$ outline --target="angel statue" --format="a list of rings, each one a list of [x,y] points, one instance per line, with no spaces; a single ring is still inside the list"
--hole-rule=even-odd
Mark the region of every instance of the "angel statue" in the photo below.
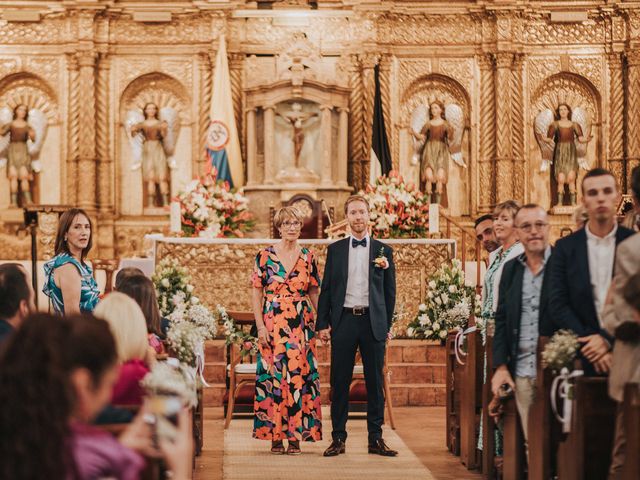
[[[431,202],[431,194],[435,191],[432,203],[441,203],[444,186],[448,181],[449,162],[450,158],[459,165],[466,168],[461,151],[461,145],[464,128],[464,116],[461,108],[455,104],[449,104],[445,107],[441,101],[432,101],[429,106],[421,105],[413,111],[411,125],[411,132],[414,138],[414,153],[411,164],[420,164],[420,180],[421,190],[425,191]]]
[[[159,109],[155,103],[147,103],[141,111],[131,109],[127,114],[125,126],[132,150],[133,157],[132,170],[142,169],[143,180],[146,185],[147,201],[147,206],[154,206],[156,197],[156,188],[160,189],[161,199],[159,206],[169,205],[169,181],[168,168],[172,169],[176,168],[176,161],[173,156],[180,127],[178,113],[174,108],[166,107]]]
[[[553,163],[558,195],[557,205],[563,205],[565,196],[565,185],[568,185],[570,204],[575,205],[577,200],[576,187],[576,182],[578,167],[588,171],[589,167],[586,157],[587,153],[587,144],[591,140],[590,127],[586,111],[579,107],[572,109],[567,103],[560,103],[557,108],[554,115],[550,109],[545,109],[536,116],[535,123],[535,135],[542,154],[541,172],[547,172]]]
[[[10,204],[17,207],[20,194],[22,195],[22,205],[34,203],[30,183],[33,179],[33,174],[41,171],[42,167],[38,157],[45,139],[48,123],[46,116],[43,112],[35,108],[30,109],[24,104],[19,104],[12,111],[6,107],[0,110],[0,168],[7,165],[7,174],[10,184]]]

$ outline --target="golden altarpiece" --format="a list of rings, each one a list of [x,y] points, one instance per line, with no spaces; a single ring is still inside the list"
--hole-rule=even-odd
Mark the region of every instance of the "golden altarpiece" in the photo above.
[[[142,253],[144,234],[166,230],[169,212],[145,203],[141,172],[134,170],[126,129],[127,113],[153,103],[176,111],[179,130],[169,182],[173,194],[190,179],[206,171],[205,143],[212,92],[213,66],[221,33],[227,38],[234,109],[245,163],[246,189],[259,220],[255,237],[266,236],[268,209],[303,191],[337,209],[351,188],[359,189],[368,183],[375,84],[374,67],[379,64],[382,105],[394,168],[406,177],[418,181],[419,168],[415,164],[411,122],[416,108],[434,101],[457,106],[462,121],[461,154],[465,165],[451,164],[447,188],[449,214],[465,225],[496,203],[510,198],[538,202],[553,210],[554,233],[569,222],[569,208],[554,207],[552,173],[541,168],[543,160],[535,126],[539,114],[564,102],[588,116],[589,140],[585,147],[587,165],[611,168],[626,191],[630,170],[640,162],[640,3],[624,1],[406,1],[246,2],[230,0],[207,0],[150,2],[106,0],[33,1],[0,1],[0,109],[24,104],[44,114],[48,128],[39,155],[41,167],[33,186],[36,203],[77,205],[93,213],[97,230],[95,256],[102,258],[128,257]],[[0,250],[4,259],[28,258],[29,240],[15,234],[22,220],[21,210],[10,206],[9,182],[4,167],[0,174]],[[296,118],[304,128],[293,129]]]

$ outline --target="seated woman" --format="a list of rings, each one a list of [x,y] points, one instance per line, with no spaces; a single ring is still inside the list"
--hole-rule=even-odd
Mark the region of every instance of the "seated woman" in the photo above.
[[[157,298],[153,282],[147,277],[143,275],[129,275],[122,280],[118,285],[117,290],[122,293],[127,295],[136,301],[140,307],[146,320],[149,345],[154,348],[155,352],[159,354],[165,353],[162,341],[164,337],[161,326],[161,315],[159,309]]]
[[[143,313],[137,303],[125,294],[113,292],[104,298],[96,308],[95,316],[107,322],[115,339],[120,365],[120,372],[114,387],[111,401],[112,405],[121,405],[134,406],[142,404],[144,391],[139,383],[149,371],[155,360],[154,352],[148,347],[146,325]]]
[[[49,297],[55,311],[59,314],[71,315],[83,312],[92,312],[98,302],[100,293],[91,268],[85,261],[86,257],[92,246],[92,224],[90,218],[83,209],[73,208],[66,211],[60,216],[55,244],[55,256],[44,265],[45,283],[42,291]]]
[[[179,431],[174,444],[160,438],[160,453],[154,448],[151,429],[141,413],[118,439],[100,429],[87,425],[109,400],[112,387],[118,375],[116,346],[107,324],[91,316],[62,318],[46,314],[37,314],[26,319],[23,325],[7,343],[0,356],[0,423],[2,430],[0,437],[0,478],[14,479],[91,480],[99,478],[137,479],[145,463],[142,455],[163,456],[174,474],[172,478],[183,480],[190,478],[193,448],[188,413],[182,412],[179,421]]]

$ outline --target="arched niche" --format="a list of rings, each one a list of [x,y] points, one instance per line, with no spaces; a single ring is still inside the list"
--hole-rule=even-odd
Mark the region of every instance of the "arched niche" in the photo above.
[[[0,79],[0,108],[7,107],[12,110],[18,105],[25,104],[31,109],[38,109],[44,113],[48,121],[48,127],[44,143],[40,152],[39,159],[43,168],[40,173],[35,174],[32,189],[34,194],[33,199],[35,203],[50,204],[57,204],[62,203],[62,190],[64,171],[63,153],[64,149],[64,137],[60,117],[58,98],[53,88],[42,77],[30,72],[17,72]],[[5,210],[10,203],[9,190],[9,183],[4,168],[0,177],[0,210]],[[41,185],[47,185],[46,189],[40,188]]]
[[[463,136],[462,145],[463,158],[467,168],[460,167],[452,161],[449,166],[449,176],[447,184],[447,207],[451,215],[458,216],[469,214],[470,210],[471,188],[471,169],[476,167],[471,157],[473,136],[470,130],[471,106],[470,96],[467,91],[456,79],[440,74],[429,74],[416,78],[401,95],[401,127],[399,131],[400,172],[407,178],[419,184],[419,165],[412,165],[411,161],[414,151],[412,135],[410,130],[412,115],[416,108],[422,105],[428,105],[434,101],[441,101],[444,105],[455,104],[461,106],[464,116],[465,132]]]
[[[573,108],[582,107],[588,114],[592,138],[588,145],[587,158],[591,168],[598,166],[602,147],[601,94],[589,80],[582,76],[571,72],[560,72],[546,78],[536,89],[533,93],[527,121],[528,149],[527,157],[529,161],[527,168],[529,183],[528,188],[530,193],[529,197],[531,201],[539,204],[548,209],[555,204],[555,181],[552,177],[550,171],[544,172],[539,171],[542,161],[541,152],[535,137],[534,126],[535,118],[541,111],[548,109],[554,112],[560,103],[566,103]],[[582,178],[586,172],[580,168],[576,184],[580,185]],[[578,199],[582,195],[578,188]],[[573,209],[566,207],[567,213]],[[564,213],[561,208],[558,213]]]
[[[191,98],[183,84],[172,76],[158,72],[152,72],[140,76],[131,81],[122,92],[119,104],[119,116],[117,126],[117,137],[118,153],[116,170],[117,174],[118,210],[124,215],[134,215],[151,214],[166,215],[166,210],[153,207],[145,207],[142,174],[140,169],[132,171],[132,162],[131,147],[125,129],[125,124],[128,112],[132,110],[142,111],[146,103],[154,103],[161,109],[165,107],[173,107],[179,114],[180,130],[175,149],[176,168],[170,171],[170,180],[171,196],[176,195],[192,178],[194,169],[193,134],[193,118]]]

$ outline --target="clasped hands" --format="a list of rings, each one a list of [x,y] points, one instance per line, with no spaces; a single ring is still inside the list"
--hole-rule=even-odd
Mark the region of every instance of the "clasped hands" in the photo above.
[[[582,343],[581,354],[591,363],[592,363],[597,373],[603,374],[609,372],[611,367],[612,356],[609,343],[599,333],[578,338],[578,341]]]

